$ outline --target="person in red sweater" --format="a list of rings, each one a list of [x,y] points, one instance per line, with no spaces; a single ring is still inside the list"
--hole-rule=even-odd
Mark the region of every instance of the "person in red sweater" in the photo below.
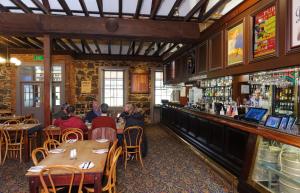
[[[92,122],[92,129],[102,127],[108,127],[112,128],[116,130],[116,124],[113,118],[109,116],[108,117],[107,111],[108,113],[108,105],[106,103],[102,103],[104,104],[101,104],[101,116],[94,118]]]
[[[56,119],[54,123],[54,125],[60,127],[63,132],[64,129],[71,128],[78,128],[85,132],[87,131],[87,127],[86,126],[80,117],[74,115],[75,109],[75,107],[73,106],[68,106],[66,110],[67,112],[67,116],[63,117],[60,119]]]

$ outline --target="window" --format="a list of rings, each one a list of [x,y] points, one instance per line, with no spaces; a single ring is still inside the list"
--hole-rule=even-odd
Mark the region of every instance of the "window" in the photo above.
[[[104,70],[104,92],[103,94],[104,98],[104,102],[113,107],[120,107],[124,105],[124,71],[122,70]]]
[[[60,106],[61,104],[61,88],[58,84],[58,86],[54,86],[54,97],[55,97],[53,101],[55,106]]]
[[[21,68],[21,78],[23,82],[26,81],[44,81],[44,67],[42,66],[25,66]],[[61,82],[62,80],[62,67],[60,66],[52,66],[52,81],[55,82]]]
[[[156,71],[155,74],[155,104],[161,104],[161,100],[165,99],[170,101],[173,89],[172,87],[164,85],[163,82],[164,78],[163,77],[163,72],[161,71]]]
[[[27,85],[27,84],[23,86],[24,92],[24,107],[40,107],[41,99],[41,89],[39,85]]]

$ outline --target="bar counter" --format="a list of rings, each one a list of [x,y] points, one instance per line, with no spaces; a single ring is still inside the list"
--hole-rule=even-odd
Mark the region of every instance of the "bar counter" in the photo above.
[[[251,123],[244,121],[234,119],[230,117],[208,113],[182,107],[168,106],[169,105],[161,107],[161,122],[174,131],[178,135],[195,147],[204,153],[210,158],[215,161],[236,176],[239,180],[238,192],[260,192],[250,186],[248,182],[251,171],[253,167],[256,156],[258,145],[258,140],[260,136],[264,138],[280,142],[284,144],[292,145],[296,147],[300,147],[300,136],[293,134],[286,133],[276,130],[267,128],[261,125]]]

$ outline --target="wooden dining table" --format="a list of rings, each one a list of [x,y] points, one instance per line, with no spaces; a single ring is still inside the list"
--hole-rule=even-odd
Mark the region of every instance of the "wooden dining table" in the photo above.
[[[18,128],[22,129],[24,137],[23,136],[24,142],[24,161],[27,162],[29,161],[30,153],[31,153],[29,148],[29,132],[31,131],[33,132],[38,131],[42,129],[41,124],[26,124],[20,123],[22,124],[17,124]],[[5,126],[4,124],[0,124],[0,130],[5,128]],[[13,125],[15,125],[14,123]]]
[[[0,123],[2,123],[9,120],[14,120],[21,121],[26,117],[24,116],[18,115],[14,115],[12,116],[1,116],[0,119]]]
[[[72,166],[77,167],[83,162],[92,161],[95,165],[93,168],[81,170],[84,172],[84,177],[83,184],[85,185],[89,184],[94,186],[95,193],[99,193],[102,192],[102,178],[107,158],[107,153],[99,154],[93,153],[92,150],[97,149],[109,149],[109,142],[101,143],[94,140],[85,140],[83,141],[78,141],[74,143],[64,143],[59,147],[66,150],[62,153],[54,154],[50,153],[47,157],[38,164],[38,166],[64,165],[68,165]],[[58,171],[52,175],[53,181],[56,186],[65,186],[69,185],[70,181],[71,173],[64,171]],[[38,172],[27,172],[26,175],[29,180],[29,187],[31,193],[37,193],[41,184]],[[77,149],[77,157],[75,160],[70,158],[70,149]],[[80,180],[80,175],[75,174],[74,185],[78,185]]]

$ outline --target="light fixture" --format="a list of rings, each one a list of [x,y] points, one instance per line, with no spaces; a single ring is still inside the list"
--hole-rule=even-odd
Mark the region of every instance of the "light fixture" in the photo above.
[[[6,64],[6,66],[11,66],[9,65],[14,64],[16,66],[20,66],[22,63],[20,60],[15,57],[9,58],[8,50],[8,46],[7,48],[6,53],[6,58],[0,56],[0,64]]]

